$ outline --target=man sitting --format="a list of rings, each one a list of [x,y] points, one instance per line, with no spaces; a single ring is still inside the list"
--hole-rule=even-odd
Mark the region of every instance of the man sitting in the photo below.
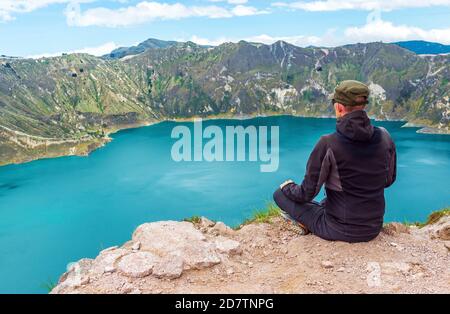
[[[343,81],[336,88],[332,102],[334,107],[337,119],[336,132],[322,136],[314,148],[309,158],[306,169],[306,174],[302,183],[298,185],[291,180],[284,182],[274,194],[274,199],[277,205],[281,208],[283,216],[302,229],[307,230],[324,239],[351,242],[358,242],[369,241],[378,235],[382,227],[385,208],[384,189],[390,186],[396,179],[396,151],[394,143],[389,134],[383,127],[373,127],[364,109],[368,103],[369,89],[365,84],[357,81]],[[317,194],[325,183],[326,199],[319,203],[312,201]]]

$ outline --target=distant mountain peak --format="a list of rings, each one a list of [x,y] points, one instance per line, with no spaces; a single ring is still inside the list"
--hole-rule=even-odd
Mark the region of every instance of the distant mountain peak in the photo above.
[[[120,59],[127,56],[140,54],[149,49],[162,49],[169,48],[173,46],[190,47],[202,47],[206,48],[213,47],[210,45],[200,45],[191,41],[183,42],[162,40],[154,38],[150,38],[134,46],[128,47],[121,47],[114,50],[110,53],[102,57],[106,58],[115,59]],[[450,53],[450,45],[446,45],[438,43],[421,40],[413,40],[409,41],[404,41],[391,43],[394,45],[410,51],[417,54],[445,54]],[[283,40],[279,40],[268,46],[284,48],[292,48],[297,46]],[[251,42],[241,40],[236,43],[239,46],[246,46],[250,45],[254,46],[258,45],[259,46],[264,45],[263,43]],[[383,42],[372,42],[374,43],[358,44],[351,44],[340,46],[345,47],[357,45],[365,45],[363,46],[378,45],[383,46]],[[320,47],[310,46],[306,48],[322,48]],[[226,45],[233,43],[224,43]]]
[[[404,41],[392,43],[410,51],[411,51],[417,54],[445,54],[450,53],[450,45],[445,45],[440,43],[424,41],[425,40],[414,40],[410,41]]]
[[[141,53],[147,50],[147,49],[166,48],[180,44],[176,41],[166,41],[153,38],[149,38],[135,46],[127,47],[121,47],[114,50],[108,54],[104,56],[105,58],[118,59],[131,55],[136,55]]]

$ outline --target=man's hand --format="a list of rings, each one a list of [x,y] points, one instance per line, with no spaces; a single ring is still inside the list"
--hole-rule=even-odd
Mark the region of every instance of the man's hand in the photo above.
[[[280,189],[282,190],[285,186],[289,184],[294,183],[294,181],[289,179],[290,180],[287,180],[280,185]]]

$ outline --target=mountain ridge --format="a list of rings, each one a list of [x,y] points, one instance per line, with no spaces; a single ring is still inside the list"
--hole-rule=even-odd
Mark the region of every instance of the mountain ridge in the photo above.
[[[84,143],[83,153],[87,153],[85,139],[95,146],[105,142],[109,133],[121,128],[146,124],[167,119],[179,119],[196,117],[283,114],[315,117],[332,115],[329,96],[338,82],[345,79],[358,79],[368,84],[372,92],[368,112],[374,118],[390,120],[403,120],[430,128],[425,130],[448,134],[450,111],[450,69],[448,56],[422,57],[393,44],[376,43],[347,45],[333,48],[301,48],[282,41],[269,45],[241,41],[237,43],[225,43],[215,47],[206,47],[189,42],[148,49],[138,54],[120,59],[95,57],[87,54],[70,54],[52,58],[30,59],[0,59],[0,126],[37,137],[77,140]],[[28,144],[3,129],[0,133],[0,159],[3,164],[41,157],[46,154],[35,154]],[[60,150],[61,155],[67,154],[67,146]],[[39,146],[44,151],[49,148],[44,143]],[[51,145],[57,156],[60,149]]]

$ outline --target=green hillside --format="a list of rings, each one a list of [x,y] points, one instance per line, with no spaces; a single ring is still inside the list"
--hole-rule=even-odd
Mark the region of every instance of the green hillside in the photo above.
[[[421,57],[396,45],[377,43],[349,45],[335,48],[301,48],[282,42],[267,45],[243,42],[227,43],[213,48],[200,46],[190,42],[150,47],[135,55],[127,51],[123,59],[100,58],[84,54],[64,55],[56,58],[28,59],[0,58],[0,164],[16,162],[39,157],[65,154],[71,149],[71,153],[85,153],[102,143],[109,132],[122,128],[170,118],[186,118],[197,116],[284,113],[311,116],[330,115],[329,95],[340,80],[356,79],[366,82],[373,89],[369,110],[374,117],[382,119],[400,119],[433,128],[434,132],[448,133],[450,117],[450,56]]]

